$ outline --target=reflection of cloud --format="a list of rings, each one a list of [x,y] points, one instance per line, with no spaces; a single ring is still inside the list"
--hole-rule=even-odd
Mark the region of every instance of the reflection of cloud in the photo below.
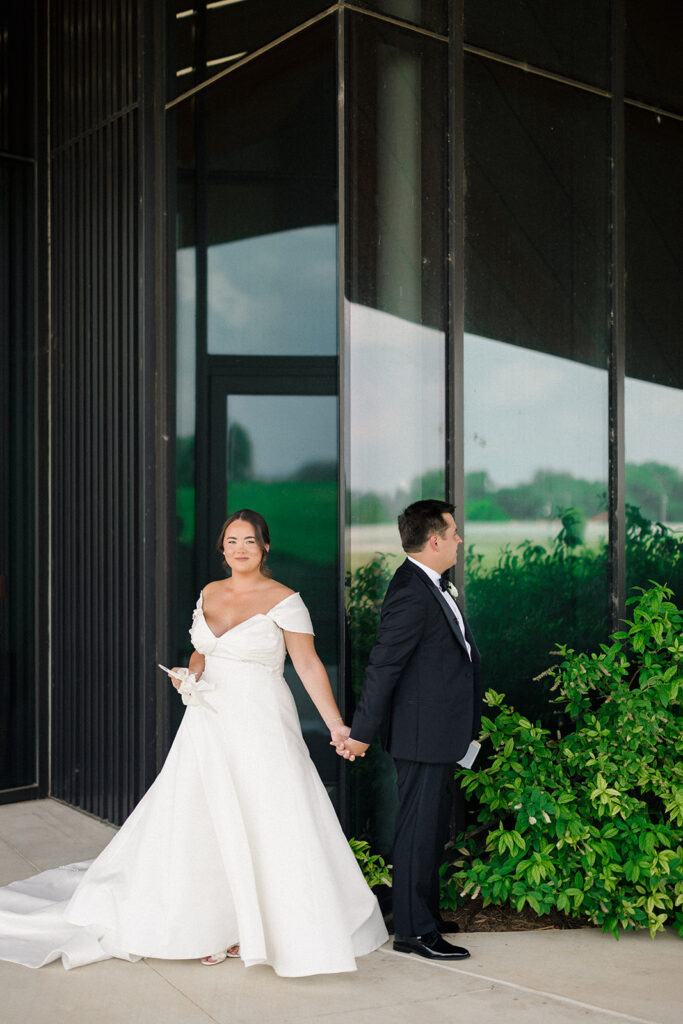
[[[465,471],[486,470],[496,485],[507,486],[530,480],[538,469],[552,469],[591,479],[607,479],[607,371],[558,357],[487,338],[465,334]]]
[[[337,350],[337,233],[336,225],[317,225],[211,245],[208,252],[208,345],[210,354],[291,355],[334,355]]]
[[[414,477],[445,463],[444,413],[445,409],[445,351],[443,332],[406,321],[386,313],[359,305],[348,303],[349,342],[348,346],[350,446],[349,484],[354,492],[371,490],[380,493],[394,493],[398,487],[407,487]]]
[[[224,328],[228,330],[243,328],[249,324],[251,297],[233,281],[229,273],[219,267],[215,267],[210,271],[208,300],[212,318],[222,320]]]

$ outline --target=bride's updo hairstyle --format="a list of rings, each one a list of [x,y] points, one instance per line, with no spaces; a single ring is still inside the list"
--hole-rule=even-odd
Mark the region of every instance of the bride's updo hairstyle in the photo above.
[[[223,568],[227,572],[229,568],[224,556],[223,548],[226,533],[233,522],[241,520],[247,522],[252,526],[257,544],[261,551],[260,573],[268,578],[272,575],[266,564],[267,548],[270,544],[270,537],[267,522],[259,513],[249,509],[243,509],[233,513],[224,523],[221,529],[217,543],[217,550],[221,556]]]

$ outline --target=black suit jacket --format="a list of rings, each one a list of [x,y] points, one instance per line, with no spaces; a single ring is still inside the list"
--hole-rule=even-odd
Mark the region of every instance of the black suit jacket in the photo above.
[[[454,763],[464,756],[470,742],[480,731],[482,698],[481,659],[473,637],[465,620],[465,633],[473,654],[470,660],[455,616],[440,591],[420,568],[407,559],[397,570],[390,584],[382,607],[378,637],[370,656],[363,688],[352,723],[351,737],[367,744],[380,732],[384,748],[394,757],[430,763]]]

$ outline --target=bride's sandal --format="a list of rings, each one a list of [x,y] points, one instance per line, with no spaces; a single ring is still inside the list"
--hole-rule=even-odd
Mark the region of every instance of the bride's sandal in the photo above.
[[[202,965],[209,966],[213,966],[223,962],[227,958],[239,958],[240,954],[240,949],[239,944],[235,944],[226,951],[217,953],[203,958],[200,961]]]

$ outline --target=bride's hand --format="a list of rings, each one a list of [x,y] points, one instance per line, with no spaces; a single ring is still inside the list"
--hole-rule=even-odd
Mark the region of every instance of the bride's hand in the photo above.
[[[344,741],[350,736],[351,728],[341,723],[330,728],[331,743],[329,744],[335,747],[337,753],[341,754],[341,753],[344,748]]]
[[[169,674],[169,679],[173,686],[177,689],[181,686],[181,680]],[[173,672],[181,675],[182,677],[183,672],[183,668],[174,666],[172,669]]]

